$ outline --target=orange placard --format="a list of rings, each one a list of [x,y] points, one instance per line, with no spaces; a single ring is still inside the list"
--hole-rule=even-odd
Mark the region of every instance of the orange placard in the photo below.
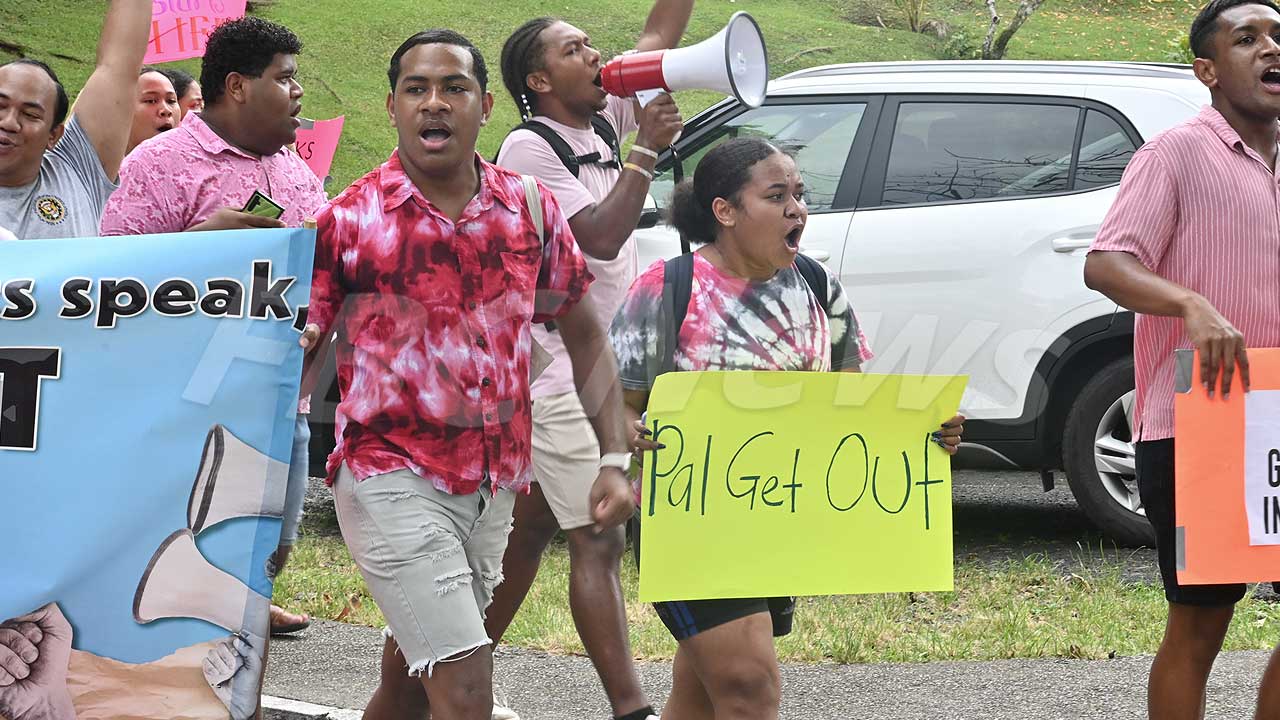
[[[1246,483],[1267,488],[1268,472],[1272,481],[1280,480],[1280,466],[1263,462],[1251,463],[1246,455],[1246,424],[1280,426],[1280,417],[1259,417],[1258,400],[1280,389],[1280,349],[1250,349],[1251,398],[1245,396],[1238,372],[1227,400],[1218,392],[1211,399],[1201,384],[1199,364],[1190,351],[1179,351],[1177,391],[1175,395],[1175,480],[1178,582],[1189,585],[1271,581],[1280,580],[1280,544],[1251,544],[1249,508],[1256,507],[1254,541],[1263,533],[1276,534],[1280,543],[1280,529],[1273,527],[1280,510],[1280,500],[1269,496],[1247,499]],[[1271,447],[1280,448],[1280,432]],[[1280,487],[1275,488],[1275,497],[1280,499]],[[1275,508],[1262,515],[1262,507]],[[1260,448],[1249,448],[1256,455]]]

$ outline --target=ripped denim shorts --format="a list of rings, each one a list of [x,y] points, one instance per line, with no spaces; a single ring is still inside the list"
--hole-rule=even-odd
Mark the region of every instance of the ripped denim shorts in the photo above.
[[[511,526],[515,493],[501,488],[495,495],[487,483],[471,495],[449,495],[406,469],[357,481],[345,464],[339,470],[333,489],[341,533],[388,625],[385,635],[396,639],[412,677],[427,671],[429,677],[437,662],[461,658],[490,643],[484,627],[484,613],[492,599],[494,589],[502,581],[501,564]]]

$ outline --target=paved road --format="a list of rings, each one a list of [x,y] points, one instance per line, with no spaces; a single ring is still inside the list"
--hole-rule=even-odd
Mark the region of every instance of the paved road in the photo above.
[[[784,667],[784,718],[811,720],[858,717],[878,720],[972,718],[1022,720],[1144,718],[1145,682],[1150,657],[1133,657],[1102,661],[1049,660],[982,662],[940,662],[910,665],[800,665]],[[1123,562],[1125,576],[1140,583],[1156,580],[1154,552],[1148,549],[1118,548],[1094,530],[1079,511],[1065,485],[1044,494],[1037,474],[963,471],[955,476],[956,557],[998,563],[1040,553],[1067,572],[1109,561]],[[338,707],[359,708],[373,691],[382,638],[376,629],[322,622],[298,639],[274,641],[266,693]],[[608,717],[603,695],[588,660],[503,647],[497,657],[498,677],[524,720],[577,720]],[[1250,718],[1256,686],[1266,661],[1265,653],[1243,652],[1223,656],[1211,681],[1210,718]],[[652,698],[664,698],[669,690],[670,664],[646,661],[638,666],[643,683]],[[317,488],[308,507],[308,526],[323,530],[332,512],[327,490]]]
[[[980,662],[942,662],[908,665],[804,665],[783,667],[783,718],[790,720],[842,720],[850,717],[871,720],[967,719],[1000,720],[1116,720],[1145,717],[1145,683],[1149,656],[1100,661],[1051,660]],[[375,629],[322,622],[298,639],[273,641],[265,693],[337,707],[359,708],[374,690],[382,635]],[[587,659],[502,648],[497,659],[497,672],[512,704],[525,720],[578,720],[609,717],[603,694]],[[1237,652],[1221,657],[1210,684],[1209,718],[1250,718],[1257,682],[1267,661],[1265,652]],[[669,690],[670,664],[644,661],[637,667],[649,697],[664,698]]]

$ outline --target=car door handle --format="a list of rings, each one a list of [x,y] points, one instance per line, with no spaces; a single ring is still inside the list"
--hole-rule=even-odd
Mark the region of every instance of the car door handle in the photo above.
[[[1052,240],[1051,244],[1054,252],[1063,253],[1070,253],[1076,250],[1088,248],[1093,244],[1095,237],[1060,237]]]
[[[829,251],[821,250],[813,250],[802,248],[801,251],[806,255],[819,262],[826,262],[830,260],[831,255]]]

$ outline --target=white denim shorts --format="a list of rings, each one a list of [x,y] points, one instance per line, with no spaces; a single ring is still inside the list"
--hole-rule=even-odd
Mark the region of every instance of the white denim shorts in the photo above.
[[[394,637],[407,663],[409,675],[431,674],[436,663],[461,657],[492,642],[484,629],[484,616],[496,586],[502,581],[501,562],[511,528],[514,493],[508,489],[492,493],[487,483],[470,495],[449,495],[406,469],[357,481],[345,463],[340,467],[333,489],[341,534],[387,622],[386,636]]]
[[[599,473],[599,446],[594,430],[581,405],[576,393],[534,398],[532,409],[532,458],[535,477],[561,529],[570,530],[591,525],[590,491]]]

